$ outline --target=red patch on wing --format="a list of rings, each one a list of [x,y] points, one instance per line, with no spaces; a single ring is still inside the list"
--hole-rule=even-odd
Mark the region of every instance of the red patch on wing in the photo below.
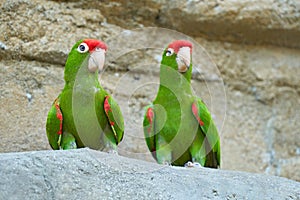
[[[198,109],[195,103],[193,103],[192,106],[192,111],[198,122],[200,126],[204,126],[204,123],[201,119],[198,112]]]
[[[114,122],[110,120],[109,116],[109,112],[113,112],[112,111],[111,107],[108,101],[108,99],[111,97],[107,96],[106,95],[104,102],[104,110],[109,120],[110,125],[113,126],[114,126],[115,123]]]
[[[90,52],[94,51],[95,48],[98,47],[106,51],[107,51],[107,45],[103,42],[99,40],[91,39],[86,39],[82,41],[84,42],[88,45],[89,49]]]
[[[56,99],[54,105],[55,103],[56,112],[57,110],[56,115],[57,119],[59,119],[60,123],[59,127],[59,131],[56,133],[59,135],[63,134],[62,133],[63,120],[63,116],[61,111],[60,108],[59,104],[58,99]]]
[[[169,44],[168,48],[171,48],[175,50],[173,51],[177,54],[180,48],[183,47],[189,47],[191,52],[192,50],[192,43],[188,41],[184,40],[177,40]]]
[[[147,111],[146,116],[150,124],[149,129],[148,127],[148,132],[150,132],[153,126],[153,123],[154,113],[152,108],[148,108]]]
[[[108,101],[109,97],[108,95],[106,98],[105,96],[104,105],[104,109],[107,114],[110,110],[111,112],[111,108]]]

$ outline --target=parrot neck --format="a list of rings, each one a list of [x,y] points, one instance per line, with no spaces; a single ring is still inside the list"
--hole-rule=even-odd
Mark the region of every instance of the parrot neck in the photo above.
[[[183,74],[173,69],[173,68],[162,65],[160,71],[160,84],[158,93],[162,92],[163,94],[167,91],[174,93],[176,94],[174,95],[187,95],[191,94],[192,96],[191,81],[191,66],[188,71]]]
[[[97,71],[93,73],[89,72],[88,67],[88,60],[89,60],[87,56],[79,54],[75,56],[73,55],[75,51],[71,51],[66,63],[64,73],[65,87],[69,88],[73,88],[76,83],[76,87],[79,86],[88,89],[89,87],[99,85],[98,76],[98,71]]]
[[[74,88],[74,86],[77,87],[84,88],[82,89],[88,90],[94,87],[95,86],[99,86],[100,84],[98,78],[98,71],[97,71],[94,73],[90,73],[87,68],[88,67],[81,67],[83,68],[79,69],[77,73],[75,72],[70,75],[66,75],[66,70],[65,73],[65,78],[64,76],[65,82],[65,88]]]

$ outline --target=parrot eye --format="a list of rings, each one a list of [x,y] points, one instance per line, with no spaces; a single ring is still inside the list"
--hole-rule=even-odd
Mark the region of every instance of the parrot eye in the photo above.
[[[83,53],[87,52],[89,49],[88,45],[85,43],[81,43],[78,47],[78,49],[77,47],[78,52]]]
[[[101,48],[100,47],[96,47],[95,50],[96,51],[101,51]]]
[[[168,48],[166,52],[166,56],[170,56],[173,55],[174,51],[172,48]]]

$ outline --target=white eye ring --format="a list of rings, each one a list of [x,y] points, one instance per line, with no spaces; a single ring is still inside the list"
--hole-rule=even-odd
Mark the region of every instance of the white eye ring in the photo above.
[[[168,48],[166,52],[166,56],[170,56],[173,55],[174,51],[174,49],[170,48]]]
[[[86,43],[82,43],[78,46],[77,51],[80,53],[84,53],[88,51],[89,49],[88,45]]]
[[[96,47],[95,50],[96,51],[100,51],[103,50],[99,47]]]

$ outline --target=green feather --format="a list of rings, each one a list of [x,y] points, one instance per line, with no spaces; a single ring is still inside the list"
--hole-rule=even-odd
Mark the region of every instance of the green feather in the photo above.
[[[176,62],[177,55],[175,52],[172,56],[167,56],[168,47],[163,53],[160,69],[160,84],[156,98],[150,106],[153,110],[154,116],[151,124],[146,113],[144,117],[144,132],[147,144],[149,149],[152,153],[153,157],[161,164],[166,163],[174,165],[182,166],[189,161],[194,162],[198,162],[203,166],[212,167],[217,168],[220,164],[220,153],[219,138],[217,130],[205,105],[200,103],[198,106],[201,112],[200,114],[204,119],[205,123],[212,125],[210,126],[201,127],[192,111],[192,103],[200,98],[193,95],[191,85],[192,69],[192,65],[191,63],[187,71],[183,73],[178,71],[177,60]],[[212,158],[219,161],[212,164],[211,163]],[[215,143],[212,148],[209,146],[210,142]],[[211,157],[210,149],[213,149],[213,153]],[[152,130],[147,128],[152,124]]]
[[[115,150],[118,143],[122,140],[124,131],[124,123],[122,114],[119,107],[115,101],[111,98],[113,113],[116,116],[110,116],[118,121],[117,126],[111,126],[108,117],[105,112],[104,107],[104,100],[108,93],[103,89],[98,80],[98,70],[93,73],[88,70],[88,60],[91,52],[80,53],[77,49],[78,47],[84,40],[80,40],[74,45],[69,54],[66,62],[64,75],[65,85],[59,96],[59,107],[63,115],[62,136],[60,139],[57,135],[58,123],[56,117],[55,108],[51,107],[48,116],[46,129],[49,142],[53,149],[65,149],[87,147],[99,150]],[[117,139],[113,136],[118,135]]]

